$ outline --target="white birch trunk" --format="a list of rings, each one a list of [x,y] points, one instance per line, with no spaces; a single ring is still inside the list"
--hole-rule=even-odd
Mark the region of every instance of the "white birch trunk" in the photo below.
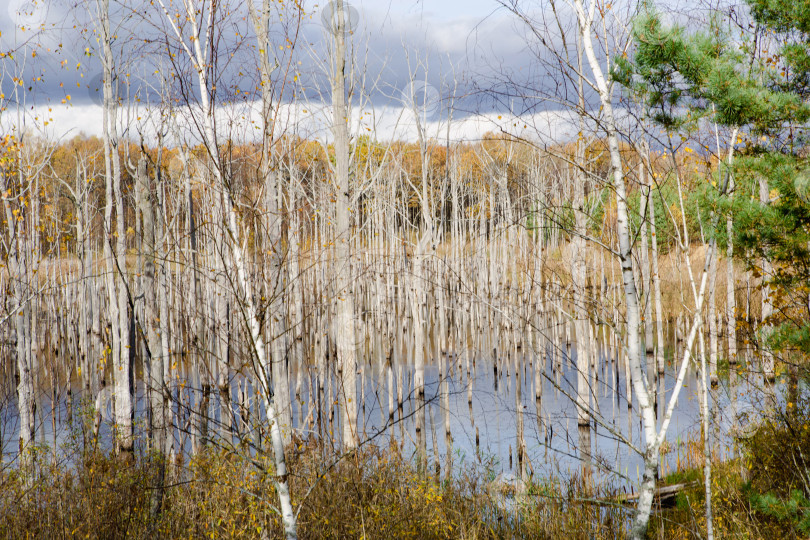
[[[203,52],[211,43],[203,44],[195,13],[187,12],[192,28],[192,51],[186,43],[170,12],[166,8],[163,1],[159,0],[165,19],[169,23],[197,72],[199,85],[199,97],[202,111],[205,116],[202,127],[204,140],[213,165],[217,188],[226,197],[216,197],[223,205],[227,238],[231,252],[233,267],[236,271],[236,285],[238,294],[244,310],[244,321],[248,331],[252,351],[257,361],[266,413],[270,426],[270,436],[275,468],[275,482],[279,500],[281,517],[286,537],[290,540],[297,538],[296,521],[289,490],[282,431],[277,413],[269,375],[272,369],[252,292],[252,287],[243,253],[242,236],[237,218],[236,205],[230,185],[223,176],[223,165],[216,142],[215,131],[214,107],[210,100],[207,60]],[[208,6],[209,25],[213,25],[215,4],[211,1]],[[208,41],[214,39],[210,27],[206,37]],[[189,5],[188,10],[194,9]]]
[[[573,0],[585,53],[601,103],[610,156],[611,174],[617,199],[617,228],[627,323],[627,353],[630,371],[641,414],[645,444],[644,453],[644,475],[639,491],[639,500],[631,533],[632,538],[641,539],[645,537],[652,503],[658,466],[660,443],[657,436],[654,410],[642,369],[640,339],[640,316],[637,289],[632,266],[632,247],[627,204],[627,196],[615,119],[613,112],[611,92],[594,49],[591,36],[596,2],[590,2],[587,12],[581,0]]]

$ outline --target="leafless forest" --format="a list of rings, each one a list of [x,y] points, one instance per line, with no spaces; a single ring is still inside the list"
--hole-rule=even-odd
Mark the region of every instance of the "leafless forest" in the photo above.
[[[240,457],[247,468],[269,476],[271,488],[259,499],[274,509],[277,536],[297,537],[300,510],[322,477],[369,448],[396,448],[422,477],[449,480],[470,462],[488,468],[493,488],[525,502],[542,479],[576,477],[590,497],[615,488],[632,500],[620,534],[644,538],[663,477],[688,467],[699,470],[705,505],[696,534],[712,533],[712,465],[739,456],[738,442],[796,390],[794,369],[764,343],[775,313],[791,309],[767,280],[779,270],[733,245],[734,216],[700,200],[704,185],[727,186],[735,153],[752,134],[738,127],[705,122],[687,138],[663,134],[614,80],[612,60],[632,47],[626,23],[635,8],[572,0],[543,7],[510,0],[494,2],[545,74],[526,83],[504,68],[495,82],[436,64],[408,43],[386,62],[407,67],[403,87],[372,71],[363,10],[340,0],[317,6],[288,2],[90,0],[76,4],[18,3],[26,11],[2,37],[0,291],[0,505],[15,504],[1,493],[12,477],[32,490],[50,470],[82,468],[78,453],[100,452],[124,463],[150,462],[148,515],[158,516],[175,484],[193,480],[192,464],[203,455]],[[49,107],[79,107],[83,99],[104,113],[98,134],[53,135]],[[475,113],[492,121],[471,138],[458,131]],[[69,81],[57,97],[39,98],[38,87],[61,77]],[[767,205],[774,195],[763,179],[749,198]],[[378,132],[382,115],[390,120],[392,136]],[[552,102],[554,115],[526,103]],[[56,25],[45,13],[64,13],[67,21]],[[476,113],[485,101],[501,108]],[[380,93],[396,104],[381,107]],[[306,451],[319,457],[301,464]]]

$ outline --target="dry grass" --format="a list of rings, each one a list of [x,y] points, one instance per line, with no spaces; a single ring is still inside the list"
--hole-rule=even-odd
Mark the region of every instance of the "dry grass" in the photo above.
[[[299,538],[539,538],[624,539],[633,508],[618,503],[618,492],[583,483],[576,475],[568,480],[536,479],[518,493],[511,485],[500,484],[486,461],[456,468],[451,479],[418,474],[411,459],[401,454],[397,446],[383,447],[367,446],[341,459],[312,441],[298,441],[287,449],[293,502],[301,508],[298,522]],[[156,463],[145,454],[129,462],[82,446],[79,426],[68,461],[52,466],[43,453],[35,480],[28,484],[13,468],[0,472],[0,538],[282,538],[270,462],[260,456],[249,459],[246,453],[209,448],[194,457],[185,467],[170,467],[161,514],[150,518],[150,500],[155,491]],[[801,479],[802,472],[776,465],[785,456],[806,454],[810,434],[796,439],[781,416],[769,428],[760,430],[747,446],[746,458],[713,464],[712,498],[716,538],[801,538],[797,517],[810,509],[790,506],[781,514],[766,510],[758,493],[776,489],[784,499]],[[651,519],[650,538],[695,538],[705,534],[704,492],[702,482],[703,447],[698,437],[673,450],[682,456],[678,469],[666,477],[665,483],[695,482],[679,494],[674,508],[656,508]],[[793,408],[788,419],[804,430],[808,424],[807,406],[797,412]],[[796,448],[803,452],[773,452],[774,448]]]
[[[659,273],[661,281],[662,304],[666,318],[674,318],[680,314],[690,312],[694,305],[690,282],[689,268],[686,264],[683,253],[674,250],[659,256]],[[750,304],[749,310],[752,318],[758,318],[761,311],[761,296],[756,278],[751,277],[742,262],[735,260],[733,264],[733,272],[735,283],[737,314],[742,315]],[[569,245],[564,245],[549,254],[544,265],[544,278],[557,280],[565,287],[571,283],[571,249]],[[605,267],[604,271],[609,290],[615,289],[620,306],[622,304],[621,289],[622,285],[620,269],[618,261],[605,253],[604,261]],[[726,306],[727,268],[727,258],[720,257],[716,283],[716,307],[718,312],[725,313]],[[689,255],[695,287],[699,288],[707,250],[704,245],[691,248]],[[601,275],[601,259],[598,251],[588,250],[586,256],[588,267],[588,278],[591,286],[598,286]],[[750,279],[751,288],[749,300],[747,285]],[[593,297],[599,299],[600,293],[595,290]]]
[[[565,485],[549,481],[530,485],[522,496],[496,486],[493,472],[482,466],[459,469],[451,480],[419,475],[411,462],[395,448],[367,447],[339,461],[313,443],[290,452],[291,488],[295,504],[302,504],[298,524],[300,538],[606,538],[622,537],[627,510],[617,507],[601,507],[580,499],[584,491],[575,480]],[[0,538],[282,538],[279,515],[272,509],[276,503],[271,466],[263,472],[242,455],[210,450],[197,455],[185,469],[172,471],[159,517],[149,518],[149,502],[154,490],[154,463],[144,457],[130,463],[99,453],[89,453],[76,463],[43,469],[31,488],[15,473],[5,474],[0,481]]]

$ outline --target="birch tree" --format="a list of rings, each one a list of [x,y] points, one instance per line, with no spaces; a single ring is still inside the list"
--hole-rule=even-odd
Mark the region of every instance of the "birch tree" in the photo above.
[[[597,56],[596,39],[618,43],[617,36],[608,37],[603,34],[603,21],[597,18],[597,2],[570,1],[567,5],[576,25],[575,33],[585,60],[584,65],[579,65],[567,59],[564,54],[555,54],[572,78],[581,77],[584,87],[598,99],[598,113],[589,114],[590,110],[584,109],[606,140],[609,160],[608,183],[616,198],[616,230],[618,249],[615,254],[620,264],[626,329],[623,341],[629,380],[638,403],[642,426],[643,446],[637,449],[643,459],[644,467],[631,536],[642,539],[646,533],[658,472],[659,450],[667,431],[671,417],[689,361],[688,350],[681,363],[678,379],[680,383],[675,385],[659,428],[656,422],[655,403],[643,366],[644,352],[642,345],[639,288],[633,271],[634,247],[628,207],[628,194],[620,145],[620,133],[614,109],[614,81],[606,75],[610,68],[609,63]],[[515,2],[511,2],[506,6],[522,19],[539,42],[550,48],[547,36],[538,22]],[[555,24],[561,36],[565,36],[566,13],[561,10],[566,6],[555,2],[551,4]],[[693,344],[699,323],[697,317],[690,330],[689,347]],[[600,10],[599,17],[606,17],[605,12]]]
[[[253,0],[249,0],[248,7],[257,42],[261,95],[262,145],[261,168],[262,183],[265,191],[266,217],[264,225],[271,252],[271,288],[268,292],[270,299],[270,335],[275,336],[285,336],[283,304],[284,292],[282,288],[287,281],[283,276],[285,255],[282,246],[282,214],[280,206],[281,176],[282,168],[274,147],[274,130],[276,123],[272,120],[277,112],[277,105],[281,96],[276,94],[272,73],[279,67],[279,60],[271,57],[271,51],[276,47],[270,43],[271,21],[273,2],[264,0],[258,8]],[[287,366],[284,358],[286,353],[282,339],[275,338],[273,342],[272,358],[272,374],[275,387],[276,403],[285,444],[290,442],[292,429],[290,386]],[[297,6],[291,5],[286,8],[296,10]]]
[[[215,45],[220,29],[217,24],[224,8],[213,0],[206,2],[202,9],[198,9],[190,2],[184,3],[184,28],[162,0],[158,0],[165,21],[177,44],[192,64],[196,75],[199,92],[201,136],[211,163],[215,189],[218,195],[216,201],[221,210],[231,259],[225,267],[232,266],[236,275],[232,277],[236,287],[234,292],[240,304],[244,323],[248,333],[251,352],[257,364],[266,414],[268,418],[276,488],[284,532],[288,539],[297,538],[296,521],[290,495],[284,448],[281,419],[277,411],[273,388],[278,381],[272,381],[273,359],[269,353],[255,300],[244,250],[245,236],[240,221],[236,200],[216,135],[216,107],[212,97],[216,95],[211,85],[211,80],[217,60],[212,57],[217,51]]]
[[[613,86],[604,75],[603,64],[596,55],[592,36],[595,30],[594,25],[597,2],[593,1],[586,4],[579,0],[574,0],[573,4],[585,56],[591,71],[589,83],[598,94],[603,113],[602,126],[606,135],[609,149],[612,184],[616,194],[617,214],[617,234],[626,313],[626,347],[633,386],[640,409],[645,443],[644,454],[644,471],[639,493],[639,499],[631,535],[635,538],[645,538],[658,470],[660,445],[666,432],[668,421],[666,416],[659,432],[656,431],[656,426],[654,406],[642,367],[642,354],[640,340],[640,317],[638,291],[632,267],[633,254],[627,202],[627,192],[619,143],[619,134],[613,107]],[[677,390],[673,395],[677,398]]]
[[[727,161],[731,163],[738,128],[744,126],[760,126],[762,122],[781,121],[787,116],[782,107],[788,106],[788,117],[797,110],[802,115],[802,108],[797,108],[795,98],[777,91],[760,89],[752,86],[745,71],[737,69],[740,57],[722,41],[721,32],[697,33],[688,37],[680,27],[665,28],[653,11],[645,11],[636,21],[634,34],[636,48],[633,60],[635,68],[628,69],[631,61],[621,58],[614,75],[622,84],[644,96],[653,119],[668,131],[677,130],[685,124],[678,107],[686,104],[689,108],[687,115],[708,115],[718,124],[732,127]],[[700,321],[706,282],[713,279],[716,269],[716,232],[720,217],[716,213],[712,219],[709,244],[699,291],[690,275],[691,286],[695,303],[694,320],[685,356],[689,355],[696,323]],[[706,462],[705,466],[707,530],[709,538],[713,535],[711,520],[710,457],[707,432],[705,442]],[[731,180],[730,167],[718,178],[716,196],[721,202],[727,194]],[[682,250],[687,250],[689,245],[686,228],[679,240]],[[683,87],[674,87],[672,81],[676,72],[683,78]],[[665,416],[658,435],[665,431],[669,418]],[[708,407],[706,403],[707,388],[704,392],[704,410]],[[714,316],[714,307],[710,305],[710,316]],[[707,416],[704,416],[704,429],[707,429]],[[633,72],[638,79],[632,79],[629,74]],[[689,366],[682,364],[681,372]]]

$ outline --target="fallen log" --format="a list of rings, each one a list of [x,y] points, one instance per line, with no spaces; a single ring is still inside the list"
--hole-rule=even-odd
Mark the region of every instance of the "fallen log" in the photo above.
[[[664,486],[657,487],[654,494],[654,505],[662,507],[670,507],[674,506],[677,495],[681,492],[698,484],[697,481],[691,481]],[[633,503],[638,499],[639,495],[635,493],[618,497],[619,502],[627,504]]]

